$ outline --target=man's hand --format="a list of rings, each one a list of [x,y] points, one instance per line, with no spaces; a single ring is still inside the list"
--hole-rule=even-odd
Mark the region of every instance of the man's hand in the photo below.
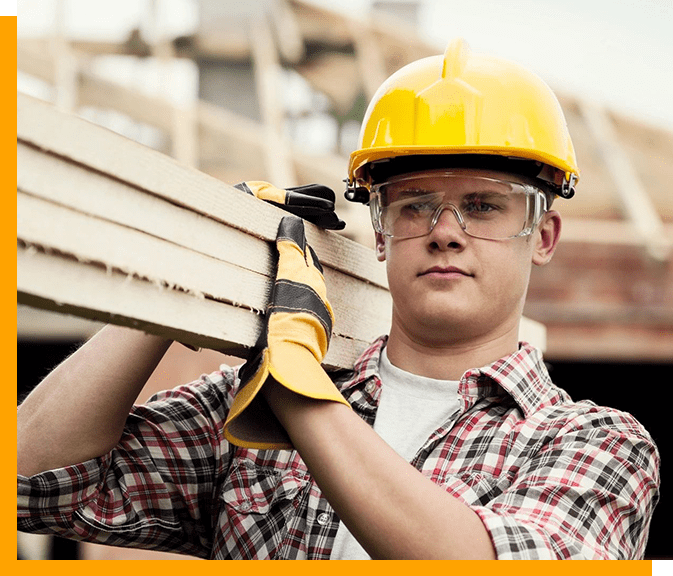
[[[267,381],[275,381],[292,392],[313,399],[334,401],[348,405],[320,364],[327,351],[333,325],[333,313],[327,298],[322,268],[314,251],[306,242],[303,221],[295,217],[284,217],[279,226],[276,243],[279,257],[277,274],[266,316],[266,325],[248,362],[240,369],[241,384],[224,427],[225,438],[234,444],[248,448],[293,448],[289,438],[259,393]]]
[[[335,212],[335,194],[329,187],[313,184],[285,189],[278,188],[267,182],[259,181],[246,181],[235,185],[234,187],[283,209],[293,214],[311,222],[324,229],[341,230],[345,227],[345,222],[339,219]]]

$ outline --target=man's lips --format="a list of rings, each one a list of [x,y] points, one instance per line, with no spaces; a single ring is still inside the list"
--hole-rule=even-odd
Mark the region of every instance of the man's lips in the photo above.
[[[472,275],[461,269],[454,266],[434,266],[418,274],[418,276],[462,276],[471,277]]]

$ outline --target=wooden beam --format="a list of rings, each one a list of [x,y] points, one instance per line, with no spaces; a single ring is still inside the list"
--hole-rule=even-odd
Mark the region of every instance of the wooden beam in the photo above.
[[[580,104],[581,110],[614,183],[614,188],[621,202],[626,216],[633,225],[637,236],[644,246],[648,255],[656,261],[665,262],[670,256],[673,245],[666,236],[661,219],[627,154],[622,148],[607,111],[600,105],[583,100]]]
[[[642,246],[642,241],[633,222],[626,220],[611,220],[595,218],[575,218],[563,217],[562,224],[562,242],[565,244],[570,242],[577,243],[607,244],[617,246]],[[662,238],[673,245],[673,224],[662,224],[662,230],[663,234]]]
[[[280,93],[282,86],[281,72],[277,50],[267,18],[255,19],[251,24],[251,47],[254,65],[254,72],[261,115],[263,122],[264,131],[262,141],[269,179],[278,185],[285,188],[297,185],[289,151],[289,146],[283,134],[284,110]]]
[[[62,314],[21,305],[17,305],[17,340],[25,342],[37,342],[41,341],[56,342],[81,342],[90,338],[104,326],[100,323],[90,321],[83,318]]]
[[[198,101],[193,112],[198,128],[199,140],[195,146],[202,155],[204,150],[218,148],[219,157],[200,158],[208,162],[227,161],[250,163],[250,158],[259,157],[265,158],[267,143],[264,125],[241,115],[204,101]],[[165,99],[151,96],[102,78],[90,72],[80,68],[80,73],[78,102],[80,106],[90,106],[103,109],[112,109],[142,123],[151,125],[169,134],[174,132],[175,105]],[[344,200],[340,194],[348,159],[336,156],[324,157],[308,153],[292,142],[284,141],[281,147],[289,154],[293,169],[307,181],[318,181],[334,188],[340,201]],[[55,65],[51,56],[37,52],[20,40],[17,52],[17,68],[50,84],[55,82]],[[275,182],[271,174],[266,169],[260,177]]]
[[[199,164],[198,139],[198,127],[196,121],[195,107],[196,101],[190,100],[177,104],[175,98],[171,93],[171,80],[174,70],[174,65],[177,61],[172,43],[166,41],[159,24],[160,18],[157,0],[151,0],[148,8],[149,38],[150,54],[156,61],[160,78],[160,93],[167,96],[172,101],[171,114],[171,128],[169,132],[171,141],[171,155],[181,163],[198,168]]]
[[[195,106],[193,112],[198,129],[199,140],[195,147],[199,153],[198,166],[205,171],[218,172],[217,167],[221,164],[243,166],[258,179],[274,181],[269,173],[266,161],[268,141],[264,126],[260,123],[226,109],[201,100]],[[151,125],[168,134],[175,133],[176,127],[173,120],[182,118],[175,110],[175,106],[166,99],[151,96],[102,78],[80,67],[80,75],[78,100],[80,105],[115,110],[138,122]],[[285,141],[282,146],[289,154],[293,170],[297,175],[300,182],[320,182],[334,189],[337,195],[337,206],[340,214],[355,225],[349,226],[349,232],[361,243],[366,244],[369,238],[368,214],[361,206],[354,206],[344,200],[342,192],[347,159],[333,155],[317,155],[308,153],[295,143]],[[22,41],[18,44],[17,64],[20,69],[49,83],[54,83],[54,61],[48,54],[36,52]],[[366,224],[358,226],[358,221]]]
[[[286,0],[276,0],[272,5],[270,9],[271,16],[275,31],[280,53],[285,61],[295,63],[301,60],[305,56],[304,41],[299,26],[296,15],[291,8]]]
[[[126,115],[136,121],[151,125],[169,134],[173,129],[172,117],[175,106],[167,99],[148,95],[115,82],[103,78],[80,67],[80,74],[78,101],[79,106],[89,106],[105,109],[111,109]],[[230,147],[234,148],[242,145],[247,149],[252,148],[260,154],[265,146],[263,124],[226,109],[205,101],[199,101],[194,112],[202,139],[206,135],[220,138],[227,141]],[[17,68],[26,73],[50,84],[54,84],[56,75],[54,58],[48,53],[35,51],[32,44],[20,40],[17,45]],[[294,163],[305,172],[310,172],[312,167],[321,172],[325,172],[325,159],[316,160],[315,156],[302,151],[291,142],[285,142]],[[333,156],[329,161],[330,178],[341,182],[344,176],[347,159]]]
[[[651,362],[670,364],[673,353],[673,331],[655,326],[640,326],[598,323],[591,325],[567,323],[569,324],[552,324],[547,327],[548,348],[545,357],[550,362],[560,361],[613,362],[632,362],[641,364]]]
[[[57,108],[67,112],[72,112],[76,111],[79,88],[79,65],[78,60],[71,47],[66,35],[66,7],[63,0],[55,0],[54,30],[49,43],[50,52],[55,55],[55,100]]]
[[[17,110],[17,170],[18,302],[102,321],[134,326],[197,345],[241,356],[256,340],[275,268],[272,246],[279,221],[286,213],[169,158],[79,118],[57,112],[47,104],[19,94]],[[370,249],[307,223],[307,237],[324,264],[329,294],[337,318],[327,363],[331,366],[349,367],[369,341],[389,329],[391,305],[383,268]]]
[[[253,344],[261,324],[261,316],[243,308],[224,305],[215,301],[197,298],[185,292],[167,289],[113,270],[91,265],[67,257],[61,258],[52,253],[44,252],[32,246],[19,245],[17,253],[17,286],[19,303],[31,306],[106,322],[129,326],[175,339],[191,344],[233,353]]]
[[[58,113],[47,103],[19,93],[17,99],[18,138],[21,142],[55,154],[122,181],[189,209],[268,241],[274,240],[279,220],[284,212],[244,194],[209,176],[180,164],[163,154],[136,144],[117,134],[74,116]],[[337,235],[325,232],[312,225],[307,225],[307,236],[325,264],[383,287],[387,286],[384,267],[377,263],[372,251]]]
[[[350,19],[349,25],[355,50],[357,64],[361,79],[367,99],[370,100],[381,85],[389,75],[386,69],[382,51],[377,35],[374,33],[363,34],[361,24]]]

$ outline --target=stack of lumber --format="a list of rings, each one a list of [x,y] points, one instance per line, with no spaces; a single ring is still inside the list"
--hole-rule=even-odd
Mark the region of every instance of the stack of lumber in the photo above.
[[[242,357],[257,338],[275,274],[275,253],[273,243],[283,211],[247,195],[211,177],[76,116],[59,112],[47,103],[19,94],[17,105],[17,298],[19,304],[137,328],[190,344]],[[336,318],[330,349],[324,364],[330,367],[349,367],[370,341],[390,328],[391,306],[384,266],[376,260],[373,251],[336,233],[321,230],[307,222],[307,237],[324,265],[328,293]]]

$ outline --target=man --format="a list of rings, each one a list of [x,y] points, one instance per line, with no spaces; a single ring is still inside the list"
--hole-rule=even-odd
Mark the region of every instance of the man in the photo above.
[[[108,326],[50,375],[19,409],[19,527],[119,545],[155,548],[210,558],[638,558],[643,556],[651,514],[658,497],[658,453],[648,433],[629,415],[585,401],[576,403],[551,383],[539,351],[518,339],[518,329],[532,264],[544,265],[552,258],[560,235],[561,217],[549,207],[555,195],[571,198],[579,173],[559,103],[545,84],[527,70],[498,59],[473,54],[458,40],[440,57],[421,60],[402,69],[384,83],[367,110],[359,149],[350,157],[348,198],[370,203],[378,258],[386,262],[393,303],[391,333],[373,343],[350,372],[327,376],[319,366],[328,342],[332,317],[317,263],[304,239],[301,221],[284,219],[278,235],[278,277],[256,357],[241,368],[227,368],[133,408],[132,403],[170,343],[148,335]],[[261,185],[247,190],[268,198]]]

